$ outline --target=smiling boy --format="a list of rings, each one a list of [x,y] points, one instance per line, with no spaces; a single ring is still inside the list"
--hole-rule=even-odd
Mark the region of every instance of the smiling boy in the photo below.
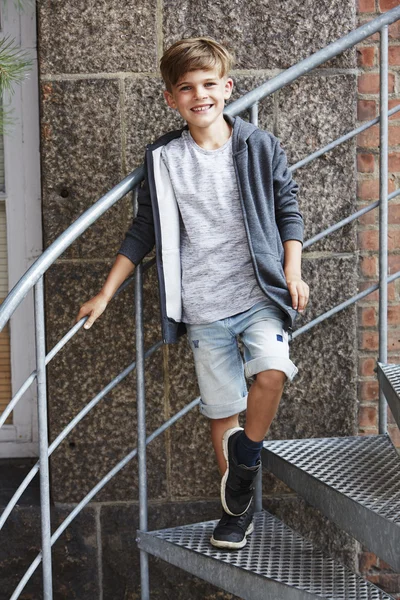
[[[145,161],[145,180],[138,197],[138,212],[118,252],[115,263],[100,293],[81,307],[77,320],[89,313],[86,329],[98,318],[119,286],[156,243],[162,331],[164,343],[173,343],[185,332],[192,351],[201,397],[200,412],[210,419],[212,442],[222,477],[221,486],[222,517],[212,534],[211,543],[217,547],[235,549],[243,547],[252,529],[254,480],[259,470],[262,442],[276,413],[286,379],[292,380],[298,370],[289,357],[289,336],[297,314],[305,309],[309,294],[308,285],[301,279],[301,256],[304,226],[296,197],[298,188],[287,166],[286,155],[274,135],[242,120],[224,114],[225,101],[232,95],[233,80],[228,76],[234,60],[227,49],[208,37],[179,40],[163,54],[160,65],[166,88],[164,95],[169,106],[180,114],[187,124],[181,129],[166,134],[147,147]],[[247,408],[245,429],[238,426],[238,414]],[[238,338],[243,341],[244,363],[238,346]],[[246,378],[255,377],[248,393]]]

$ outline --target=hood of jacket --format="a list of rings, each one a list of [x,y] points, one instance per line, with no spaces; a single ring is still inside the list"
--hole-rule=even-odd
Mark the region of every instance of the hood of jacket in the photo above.
[[[237,154],[246,147],[246,143],[248,139],[254,132],[259,131],[259,128],[252,124],[245,121],[238,116],[234,117],[224,113],[224,119],[233,127],[232,140],[232,150],[233,154]],[[171,131],[162,135],[152,143],[149,144],[145,147],[152,151],[167,144],[171,141],[181,136],[183,131],[189,129],[188,125],[185,126],[177,130]]]

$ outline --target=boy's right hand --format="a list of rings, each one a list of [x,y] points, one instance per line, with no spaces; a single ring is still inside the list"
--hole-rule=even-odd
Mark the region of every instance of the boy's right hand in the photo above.
[[[79,321],[88,314],[89,316],[83,327],[86,329],[89,329],[96,319],[103,313],[107,306],[109,301],[101,292],[95,296],[91,299],[82,305],[76,318],[75,323]]]

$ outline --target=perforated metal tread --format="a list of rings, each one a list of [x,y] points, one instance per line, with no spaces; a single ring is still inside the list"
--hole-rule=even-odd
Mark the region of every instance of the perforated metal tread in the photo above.
[[[262,511],[254,516],[254,531],[248,538],[248,543],[243,549],[235,551],[224,551],[214,548],[209,541],[217,521],[212,521],[145,533],[138,531],[138,544],[140,548],[205,580],[246,600],[326,598],[338,600],[353,600],[357,599],[370,600],[392,598],[379,588],[363,579],[341,564],[326,556],[309,541],[302,537],[268,512]]]
[[[385,560],[395,568],[400,570],[400,458],[388,435],[301,439],[274,441],[265,441],[262,456],[264,466],[302,495],[311,504],[317,507],[328,517]]]
[[[377,362],[377,373],[381,388],[389,405],[394,418],[398,426],[400,427],[400,365],[394,364],[386,364]]]

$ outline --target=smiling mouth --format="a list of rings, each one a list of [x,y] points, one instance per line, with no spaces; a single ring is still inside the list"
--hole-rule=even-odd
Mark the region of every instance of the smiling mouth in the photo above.
[[[203,113],[208,111],[213,105],[214,104],[210,104],[200,107],[195,107],[191,109],[192,112],[199,113]]]

